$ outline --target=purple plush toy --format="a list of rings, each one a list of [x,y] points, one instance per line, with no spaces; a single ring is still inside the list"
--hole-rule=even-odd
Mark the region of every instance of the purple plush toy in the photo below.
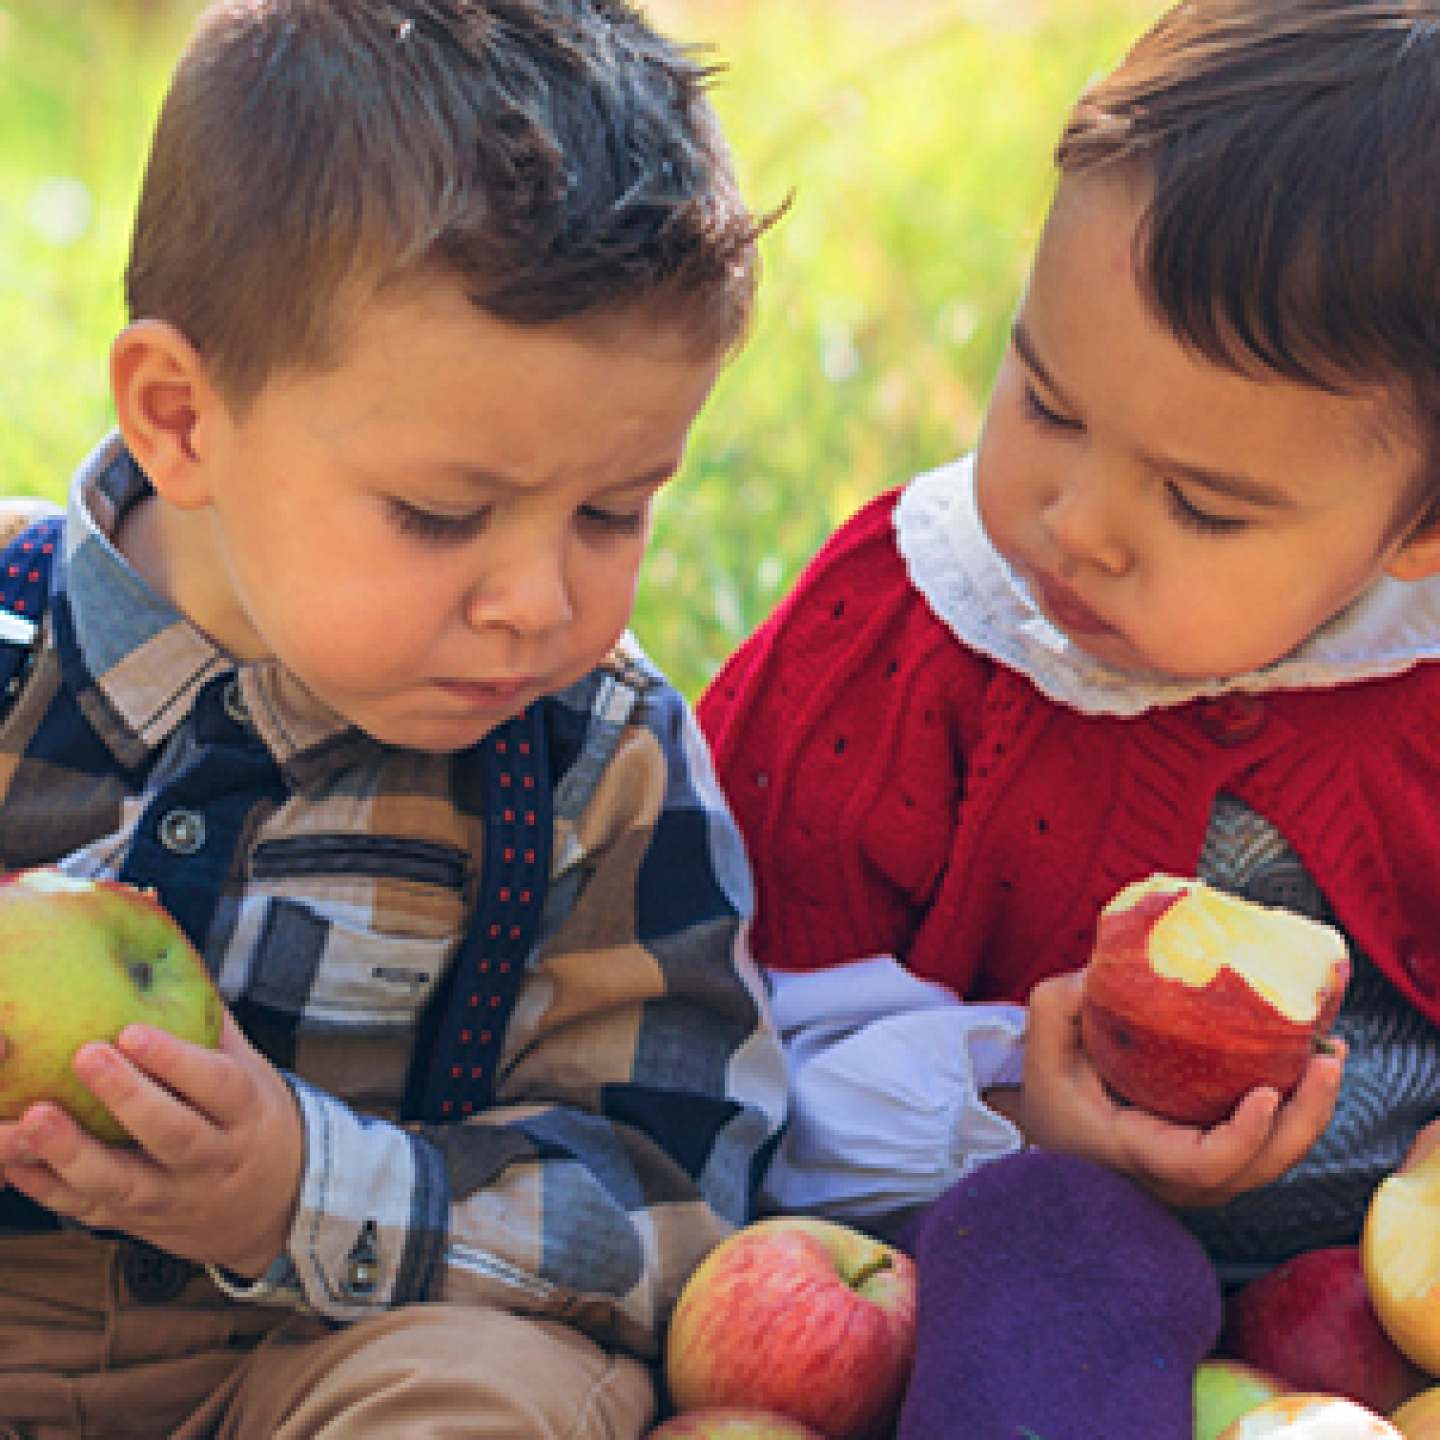
[[[1192,1440],[1194,1368],[1214,1345],[1222,1317],[1218,1279],[1196,1239],[1163,1207],[1133,1184],[1106,1169],[1074,1157],[1031,1151],[986,1166],[957,1184],[927,1212],[910,1234],[919,1274],[917,1354],[896,1440]]]

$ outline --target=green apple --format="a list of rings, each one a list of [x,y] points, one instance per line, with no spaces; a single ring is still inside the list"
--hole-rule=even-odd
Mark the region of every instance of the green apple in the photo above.
[[[46,1099],[62,1105],[87,1131],[112,1144],[130,1140],[124,1128],[73,1074],[72,1058],[86,1042],[113,1041],[128,1024],[145,1023],[200,1045],[214,1047],[219,1039],[224,1008],[207,968],[175,921],[150,893],[118,882],[75,879],[49,867],[16,872],[0,881],[0,1119],[16,1120],[30,1104]]]
[[[1233,1358],[1210,1358],[1199,1363],[1194,1376],[1194,1440],[1216,1440],[1232,1422],[1268,1400],[1288,1392],[1292,1387],[1277,1376],[1251,1364]]]

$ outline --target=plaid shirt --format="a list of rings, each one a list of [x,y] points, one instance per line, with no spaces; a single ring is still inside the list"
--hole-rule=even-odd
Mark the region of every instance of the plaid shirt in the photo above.
[[[114,438],[82,465],[73,488],[41,646],[0,732],[0,860],[7,868],[55,862],[74,875],[120,876],[142,851],[162,899],[184,919],[207,882],[213,897],[201,922],[189,915],[222,992],[249,1035],[289,1077],[303,1115],[307,1155],[287,1252],[263,1292],[343,1321],[425,1298],[489,1304],[561,1317],[641,1354],[653,1354],[678,1289],[703,1254],[749,1215],[753,1184],[784,1114],[784,1067],[744,939],[751,887],[742,848],[686,705],[629,642],[585,680],[546,702],[553,794],[550,878],[538,932],[502,1033],[490,1102],[455,1124],[399,1120],[426,1005],[477,914],[486,828],[468,758],[388,748],[344,723],[272,660],[238,666],[141,581],[107,539],[147,484]]]

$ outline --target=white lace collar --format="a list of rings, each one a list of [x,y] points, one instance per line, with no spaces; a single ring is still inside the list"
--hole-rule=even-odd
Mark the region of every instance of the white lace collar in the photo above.
[[[1121,674],[1092,658],[1051,625],[1032,600],[1022,580],[994,550],[981,525],[974,499],[972,455],[920,476],[909,483],[893,514],[897,544],[912,581],[936,615],[965,645],[1028,677],[1049,698],[1085,713],[1133,716],[1150,709],[1226,692],[1327,687],[1393,675],[1440,656],[1440,577],[1410,584],[1384,578],[1288,656],[1263,669],[1221,681],[1181,681]]]

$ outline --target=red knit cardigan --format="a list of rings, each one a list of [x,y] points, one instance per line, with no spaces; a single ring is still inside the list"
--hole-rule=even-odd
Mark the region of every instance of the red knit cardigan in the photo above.
[[[1026,678],[964,648],[911,585],[893,538],[894,491],[869,504],[824,547],[788,598],[721,671],[698,705],[722,780],[749,846],[758,886],[753,945],[763,965],[804,970],[879,953],[895,954],[920,976],[944,982],[963,998],[1023,1000],[1037,980],[1086,963],[1098,910],[1124,884],[1157,871],[1194,874],[1216,794],[1228,791],[1276,824],[1324,892],[1353,940],[1432,1021],[1440,1022],[1440,665],[1423,664],[1394,679],[1192,702],[1130,718],[1084,715],[1046,699]]]

